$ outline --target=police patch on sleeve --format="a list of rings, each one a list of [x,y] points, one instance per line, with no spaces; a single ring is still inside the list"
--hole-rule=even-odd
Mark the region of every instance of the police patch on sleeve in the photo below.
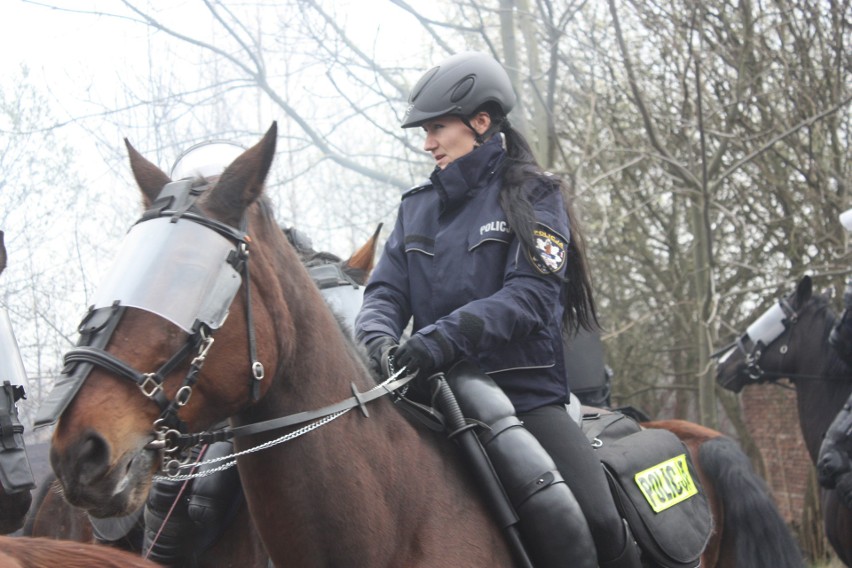
[[[549,274],[558,272],[563,268],[566,258],[566,240],[557,233],[543,225],[538,225],[533,232],[534,249],[528,251],[531,264],[540,272],[544,274]]]

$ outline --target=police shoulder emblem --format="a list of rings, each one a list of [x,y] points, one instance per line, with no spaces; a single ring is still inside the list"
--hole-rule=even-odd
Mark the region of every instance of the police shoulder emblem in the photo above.
[[[534,250],[529,250],[528,254],[532,264],[540,273],[547,274],[558,272],[563,268],[566,258],[566,240],[560,235],[544,225],[540,224],[533,231]]]

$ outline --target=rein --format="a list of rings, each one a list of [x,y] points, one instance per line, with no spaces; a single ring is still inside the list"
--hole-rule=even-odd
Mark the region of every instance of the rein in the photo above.
[[[392,394],[415,378],[416,374],[399,377],[404,374],[404,368],[364,393],[359,392],[353,383],[349,383],[353,396],[336,403],[311,411],[306,411],[234,428],[227,427],[212,431],[190,434],[183,434],[175,430],[157,431],[157,437],[144,448],[161,451],[166,454],[183,451],[191,447],[280,429],[315,420],[313,423],[279,438],[239,452],[195,464],[182,463],[175,460],[167,464],[168,469],[164,467],[167,477],[156,476],[155,479],[180,480],[206,476],[233,467],[236,463],[236,457],[265,449],[296,438],[330,422],[357,407],[365,417],[370,417],[365,404],[384,396]],[[225,460],[233,460],[225,465],[196,474],[177,475],[178,470],[216,463]]]

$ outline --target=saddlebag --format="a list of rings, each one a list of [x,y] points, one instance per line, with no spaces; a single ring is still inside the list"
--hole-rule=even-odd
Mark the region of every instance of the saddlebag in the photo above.
[[[597,449],[619,511],[629,524],[634,536],[647,556],[662,568],[694,568],[700,565],[700,557],[712,533],[712,519],[707,500],[686,447],[674,434],[666,430],[647,429],[605,444]]]

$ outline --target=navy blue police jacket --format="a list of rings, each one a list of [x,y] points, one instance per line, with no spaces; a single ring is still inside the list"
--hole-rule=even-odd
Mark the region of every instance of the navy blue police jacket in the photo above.
[[[563,301],[561,279],[564,274],[569,233],[568,221],[559,187],[545,178],[529,193],[536,220],[534,235],[538,256],[514,236],[498,198],[501,185],[500,172],[505,156],[501,136],[495,136],[478,148],[430,176],[430,183],[404,193],[395,226],[366,288],[362,307],[355,324],[356,337],[364,344],[383,335],[398,340],[413,316],[413,330],[421,336],[439,370],[444,370],[462,357],[475,362],[505,391],[519,413],[568,400],[568,387],[565,379],[562,334]]]

